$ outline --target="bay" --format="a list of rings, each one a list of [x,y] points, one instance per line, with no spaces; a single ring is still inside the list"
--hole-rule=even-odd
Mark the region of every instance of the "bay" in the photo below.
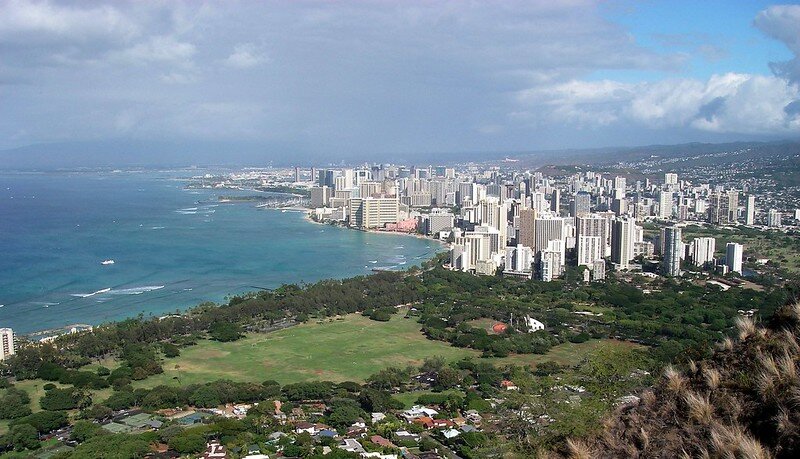
[[[233,194],[228,190],[187,190],[184,178],[203,171],[166,171],[158,172],[0,173],[0,305],[0,327],[12,327],[18,334],[79,323],[96,324],[139,315],[163,315],[208,301],[221,302],[228,295],[291,283],[313,282],[328,278],[341,278],[369,274],[376,267],[406,268],[432,257],[441,247],[433,241],[406,236],[375,234],[307,222],[302,212],[256,209],[253,203],[220,204],[218,196]],[[113,264],[102,265],[103,260],[114,260]]]

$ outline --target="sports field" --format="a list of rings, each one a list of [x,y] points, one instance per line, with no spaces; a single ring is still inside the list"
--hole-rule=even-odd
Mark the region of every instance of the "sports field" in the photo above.
[[[219,379],[261,382],[272,379],[284,384],[311,380],[350,381],[361,382],[381,369],[391,366],[419,365],[428,356],[440,356],[452,361],[471,356],[478,358],[481,352],[469,349],[453,347],[444,342],[428,340],[420,331],[421,326],[413,319],[405,319],[401,313],[396,315],[388,322],[377,322],[356,314],[319,323],[309,323],[266,334],[251,334],[236,342],[225,343],[203,340],[194,346],[181,349],[181,356],[163,361],[164,373],[135,383],[135,387],[151,387],[161,384],[172,385],[202,383]],[[511,356],[505,359],[489,359],[494,363],[534,364],[552,359],[564,364],[576,363],[587,352],[603,345],[623,345],[616,342],[592,341],[578,345],[569,343],[558,346],[546,355]]]

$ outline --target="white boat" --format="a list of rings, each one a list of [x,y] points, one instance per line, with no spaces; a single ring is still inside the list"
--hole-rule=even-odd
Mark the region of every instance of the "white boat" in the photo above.
[[[112,259],[108,259],[101,262],[102,265],[112,265],[116,262]]]

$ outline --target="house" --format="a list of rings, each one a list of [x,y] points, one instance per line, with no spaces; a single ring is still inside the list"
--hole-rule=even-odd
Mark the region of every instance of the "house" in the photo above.
[[[433,424],[435,428],[450,428],[455,427],[455,423],[449,420],[443,419],[433,419]]]
[[[508,380],[504,380],[500,382],[501,388],[503,388],[508,391],[514,390],[518,390],[518,388],[512,381]]]
[[[343,440],[339,443],[338,448],[346,451],[361,454],[366,452],[361,444],[357,440],[348,438]]]
[[[465,433],[473,432],[477,432],[478,430],[477,428],[471,425],[464,425],[460,427],[460,430]]]
[[[424,416],[416,418],[411,422],[422,425],[425,429],[430,429],[434,428],[434,420],[431,418],[427,416]]]
[[[319,437],[325,437],[334,438],[338,436],[338,434],[336,431],[329,429],[323,429],[318,432],[316,436]]]
[[[415,419],[421,417],[432,417],[438,414],[438,411],[423,406],[415,405],[410,409],[406,410],[402,413],[402,417],[408,422],[411,422]]]
[[[374,435],[369,438],[370,442],[383,447],[396,448],[396,445],[395,445],[389,440],[379,435]]]
[[[374,412],[376,413],[371,413],[371,420],[373,424],[377,423],[384,420],[386,417],[385,413],[379,412]]]
[[[206,450],[203,454],[203,459],[227,459],[228,457],[227,450],[226,452],[225,447],[218,442],[214,441],[207,444]]]
[[[448,429],[443,432],[444,437],[447,439],[451,439],[457,437],[461,432],[457,430],[453,429]]]

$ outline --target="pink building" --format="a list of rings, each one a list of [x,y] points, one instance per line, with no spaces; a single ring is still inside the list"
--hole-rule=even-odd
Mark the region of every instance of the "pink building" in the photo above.
[[[417,227],[418,221],[414,218],[400,221],[396,223],[387,223],[384,229],[385,231],[402,232],[407,232],[409,233],[417,231]]]

